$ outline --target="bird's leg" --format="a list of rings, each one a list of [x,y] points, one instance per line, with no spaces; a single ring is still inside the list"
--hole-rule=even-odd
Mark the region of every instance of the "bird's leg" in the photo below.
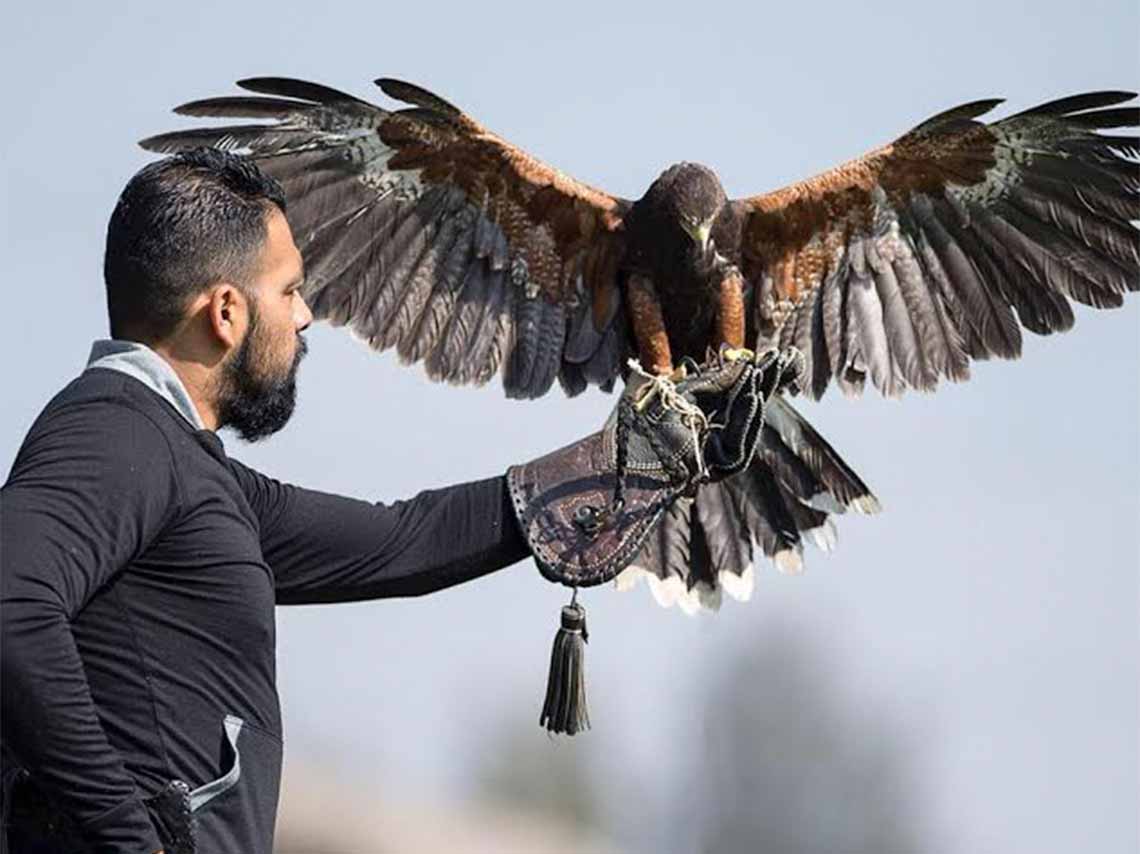
[[[671,352],[661,306],[656,289],[651,279],[641,274],[634,274],[629,277],[626,289],[627,303],[642,366],[649,373],[669,376],[673,371]]]
[[[721,279],[717,291],[715,330],[717,349],[730,348],[724,353],[730,358],[735,358],[741,355],[749,355],[744,349],[746,329],[744,298],[744,283],[741,273],[734,267],[729,267]]]

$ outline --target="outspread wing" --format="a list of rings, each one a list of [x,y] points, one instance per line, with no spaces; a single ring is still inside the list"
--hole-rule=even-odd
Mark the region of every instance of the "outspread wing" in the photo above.
[[[629,347],[616,274],[623,247],[623,216],[630,204],[569,178],[494,135],[446,101],[414,85],[384,78],[376,82],[386,94],[413,107],[390,111],[325,86],[286,78],[255,78],[237,84],[256,95],[211,98],[182,105],[174,111],[187,116],[253,119],[256,123],[177,131],[142,140],[142,147],[163,153],[205,145],[247,154],[284,185],[292,231],[306,262],[304,293],[316,317],[348,326],[379,351],[395,347],[402,361],[423,361],[431,378],[456,383],[484,384],[501,369],[507,396],[533,399],[545,393],[557,377],[569,395],[580,392],[590,383],[611,388]]]
[[[1070,299],[1097,308],[1120,306],[1123,294],[1140,286],[1140,193],[1140,137],[1097,132],[1140,125],[1140,108],[1117,106],[1136,97],[1132,92],[1097,92],[1056,100],[988,125],[974,120],[1001,101],[979,101],[938,114],[894,142],[826,173],[778,191],[733,202],[743,216],[742,265],[751,287],[750,340],[799,347],[809,360],[809,394],[819,398],[833,376],[847,394],[860,394],[866,375],[885,395],[898,395],[907,387],[932,390],[942,376],[957,381],[968,379],[969,359],[1015,358],[1021,353],[1021,326],[1041,335],[1067,329],[1074,323]]]

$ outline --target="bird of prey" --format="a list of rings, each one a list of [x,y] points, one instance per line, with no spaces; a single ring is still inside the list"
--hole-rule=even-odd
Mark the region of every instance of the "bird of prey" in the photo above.
[[[510,144],[440,97],[410,83],[380,78],[381,91],[408,106],[390,110],[322,85],[282,77],[240,80],[247,94],[194,101],[175,108],[180,115],[246,120],[237,124],[177,131],[145,139],[144,148],[165,153],[205,144],[248,155],[285,186],[291,228],[307,265],[303,292],[316,317],[348,327],[379,351],[394,347],[403,362],[423,362],[431,379],[481,385],[500,372],[507,396],[537,399],[557,381],[570,396],[593,384],[609,391],[634,356],[649,371],[664,373],[721,347],[797,347],[807,360],[801,390],[816,399],[833,383],[855,397],[868,381],[886,396],[968,378],[970,360],[1019,357],[1023,328],[1042,335],[1069,329],[1074,321],[1071,300],[1098,308],[1118,307],[1140,279],[1140,137],[1104,131],[1140,126],[1134,93],[1105,90],[1058,99],[987,124],[978,120],[1001,100],[976,101],[939,113],[892,142],[813,178],[767,193],[730,201],[713,170],[684,162],[666,169],[638,201],[625,200],[581,183]],[[770,405],[758,454],[747,471],[677,501],[618,586],[646,573],[657,600],[689,610],[718,607],[722,590],[743,599],[751,592],[755,550],[771,557],[782,571],[799,571],[805,539],[829,550],[836,540],[831,514],[876,511],[879,503],[858,476],[783,396]]]

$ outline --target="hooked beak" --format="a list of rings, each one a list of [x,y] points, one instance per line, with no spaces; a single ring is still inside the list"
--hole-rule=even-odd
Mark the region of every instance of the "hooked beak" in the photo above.
[[[695,226],[691,226],[687,224],[683,226],[686,232],[694,241],[700,245],[703,254],[707,254],[712,224],[711,222],[706,222]]]
[[[702,252],[707,254],[711,229],[711,223],[703,223],[696,231],[696,237],[701,246]]]

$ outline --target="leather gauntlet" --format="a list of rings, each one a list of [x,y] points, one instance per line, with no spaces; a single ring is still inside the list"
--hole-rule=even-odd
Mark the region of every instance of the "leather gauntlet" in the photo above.
[[[798,377],[798,352],[791,350],[729,360],[718,358],[675,382],[665,377],[650,377],[635,366],[623,395],[601,431],[529,463],[510,468],[506,475],[515,513],[541,572],[547,579],[573,587],[588,587],[611,580],[632,561],[672,500],[707,480],[723,478],[749,464],[763,424],[763,402]]]

